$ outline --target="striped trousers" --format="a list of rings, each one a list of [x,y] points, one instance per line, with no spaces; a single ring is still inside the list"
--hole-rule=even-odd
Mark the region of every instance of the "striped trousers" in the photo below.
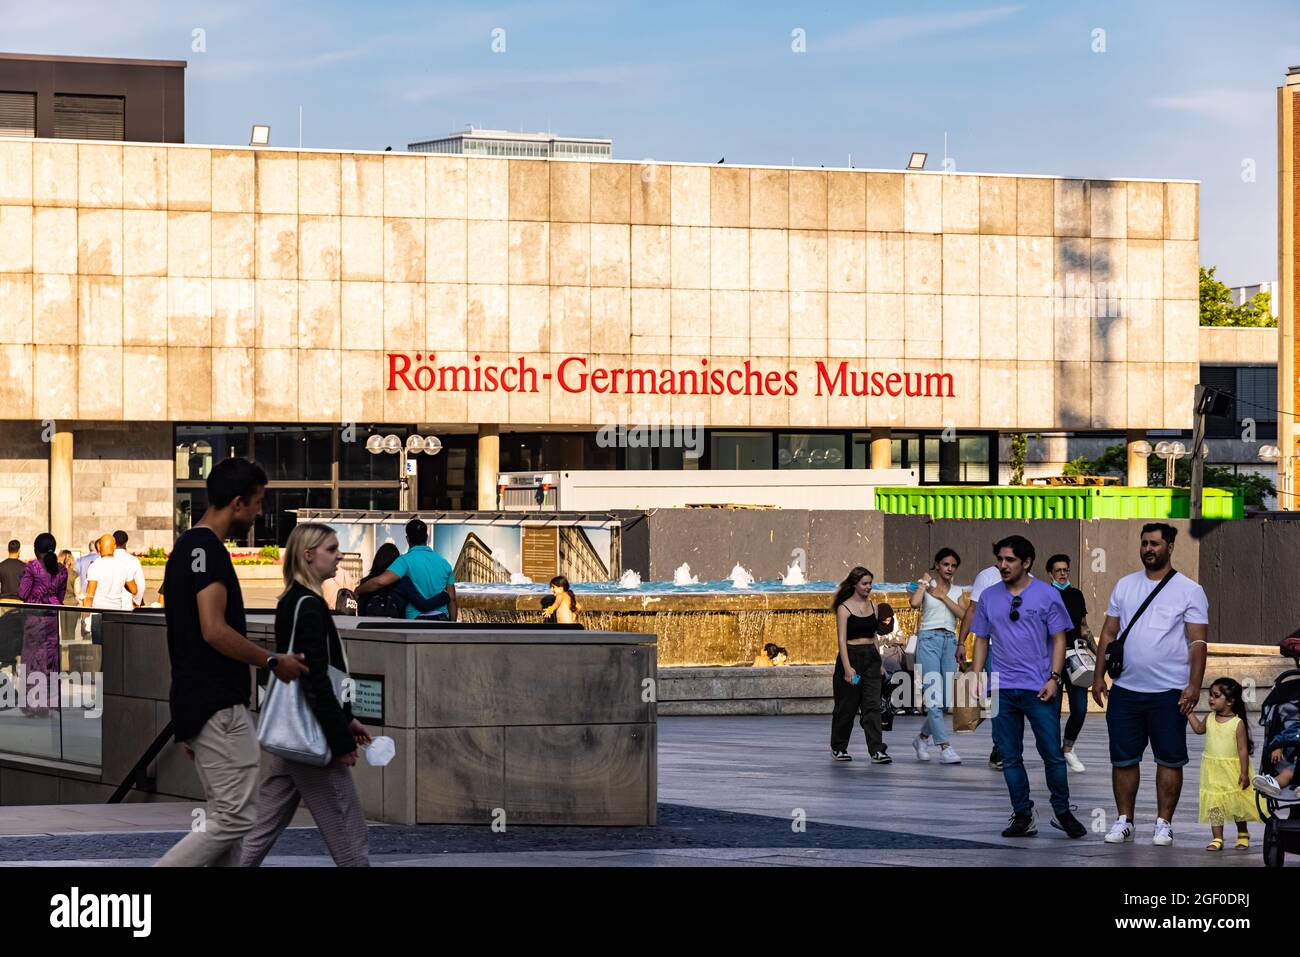
[[[367,827],[350,768],[335,762],[323,768],[292,762],[272,754],[263,754],[263,775],[257,799],[257,822],[243,841],[242,866],[255,867],[260,865],[280,835],[289,824],[301,801],[308,809],[335,864],[340,867],[369,867]]]

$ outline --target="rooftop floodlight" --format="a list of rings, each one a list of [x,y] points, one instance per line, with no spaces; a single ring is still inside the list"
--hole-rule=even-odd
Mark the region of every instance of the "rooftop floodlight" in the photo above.
[[[254,124],[252,127],[249,146],[265,146],[269,145],[270,130],[270,125],[260,124]]]
[[[927,159],[928,153],[924,152],[912,152],[907,165],[908,170],[916,171],[923,170]]]
[[[383,438],[382,447],[385,453],[395,454],[403,450],[403,442],[401,438],[393,433]]]
[[[373,454],[377,454],[383,452],[383,448],[384,438],[380,434],[376,433],[369,436],[366,441],[365,446],[366,450]]]
[[[1139,440],[1130,446],[1130,451],[1139,458],[1148,458],[1153,452],[1153,448],[1149,442],[1145,440]]]

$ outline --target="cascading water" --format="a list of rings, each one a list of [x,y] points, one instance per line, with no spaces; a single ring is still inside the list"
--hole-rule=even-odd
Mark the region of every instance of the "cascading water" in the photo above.
[[[532,580],[521,572],[512,572],[511,577],[510,584],[517,585],[532,584]]]
[[[674,586],[681,586],[692,585],[700,583],[698,577],[691,574],[689,563],[684,563],[674,571]]]
[[[792,562],[782,579],[782,584],[786,586],[801,586],[807,583],[803,570],[797,562]]]
[[[642,583],[642,579],[638,572],[632,569],[627,569],[618,580],[619,587],[630,590],[635,589],[639,589]]]
[[[753,584],[755,580],[752,574],[744,568],[737,562],[728,576],[732,583],[733,588],[750,588]]]

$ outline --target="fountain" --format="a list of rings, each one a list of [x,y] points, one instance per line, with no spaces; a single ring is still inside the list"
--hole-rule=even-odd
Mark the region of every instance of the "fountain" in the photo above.
[[[511,575],[510,584],[515,585],[522,585],[533,584],[532,580],[521,572],[512,572]]]
[[[737,562],[728,577],[732,583],[732,588],[749,588],[753,586],[755,580],[753,575],[745,569]]]
[[[792,562],[782,579],[782,584],[789,587],[801,586],[807,583],[803,570],[797,562]]]
[[[628,569],[622,574],[618,580],[618,587],[631,590],[640,588],[642,583],[642,579],[639,573],[632,569]]]
[[[674,571],[674,585],[679,587],[683,586],[694,585],[700,583],[698,577],[691,574],[689,563],[684,563]]]

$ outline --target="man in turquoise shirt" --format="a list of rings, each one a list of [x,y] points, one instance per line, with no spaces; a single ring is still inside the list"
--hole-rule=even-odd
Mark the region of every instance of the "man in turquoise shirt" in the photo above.
[[[430,598],[445,590],[450,597],[445,616],[441,611],[430,613],[427,617],[448,619],[454,622],[457,618],[457,604],[454,583],[454,571],[449,562],[428,545],[428,525],[423,521],[415,517],[408,522],[405,528],[409,549],[391,564],[388,569],[358,587],[357,594],[361,595],[391,586],[403,578],[408,578],[424,598]],[[404,617],[411,619],[421,618],[419,610],[407,603]]]

